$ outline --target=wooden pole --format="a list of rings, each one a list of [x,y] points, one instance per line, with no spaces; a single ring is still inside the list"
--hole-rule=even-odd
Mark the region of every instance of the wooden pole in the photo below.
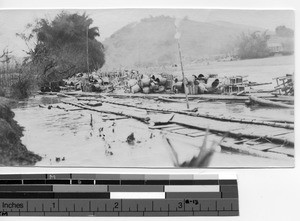
[[[182,58],[180,46],[179,39],[177,39],[178,48],[179,52],[179,56],[180,60],[181,68],[183,79],[184,88],[185,94],[186,99],[187,109],[189,109],[189,106],[188,97],[186,83],[187,83],[185,77],[184,71],[183,69]]]
[[[89,26],[87,26],[86,33],[86,60],[87,68],[88,78],[89,76],[89,56],[88,41],[88,34]]]

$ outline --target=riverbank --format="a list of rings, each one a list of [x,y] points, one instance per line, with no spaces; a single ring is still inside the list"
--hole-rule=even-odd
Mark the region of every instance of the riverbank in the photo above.
[[[21,138],[23,135],[23,129],[14,119],[15,114],[10,108],[10,106],[16,105],[16,101],[2,97],[0,97],[0,165],[5,166],[20,166],[33,165],[42,159],[40,156],[30,151],[21,143]]]

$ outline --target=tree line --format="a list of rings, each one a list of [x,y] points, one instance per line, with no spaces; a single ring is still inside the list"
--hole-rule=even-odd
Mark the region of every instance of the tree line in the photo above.
[[[237,49],[237,56],[241,59],[266,58],[273,55],[272,51],[268,45],[268,41],[269,41],[271,37],[267,31],[260,32],[262,31],[257,31],[247,34],[243,32],[237,39],[234,47],[238,48]],[[282,42],[278,42],[279,46],[280,44],[282,48],[282,53],[286,53],[288,54],[293,53],[294,49],[293,39],[294,35],[294,31],[291,29],[284,26],[278,26],[275,30],[275,36],[283,38]]]

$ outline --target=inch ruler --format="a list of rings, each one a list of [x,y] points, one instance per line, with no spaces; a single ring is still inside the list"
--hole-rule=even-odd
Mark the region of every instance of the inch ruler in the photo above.
[[[0,175],[0,216],[239,216],[238,189],[236,176],[222,177],[217,174],[176,174],[172,175],[162,174],[6,174]]]

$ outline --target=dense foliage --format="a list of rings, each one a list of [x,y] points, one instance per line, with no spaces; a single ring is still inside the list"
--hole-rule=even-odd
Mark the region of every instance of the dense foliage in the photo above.
[[[52,22],[46,19],[39,19],[33,24],[26,26],[32,29],[29,35],[21,34],[18,35],[28,42],[33,39],[36,39],[36,43],[33,49],[29,50],[29,56],[28,61],[37,68],[41,77],[47,80],[59,80],[77,73],[82,72],[92,71],[102,67],[105,61],[104,54],[104,46],[95,38],[100,36],[98,27],[90,27],[94,21],[85,14],[80,15],[77,13],[71,14],[64,12],[59,13]],[[87,44],[88,46],[88,53],[87,50]],[[88,56],[88,63],[87,60],[87,54]]]
[[[240,59],[246,59],[261,58],[268,57],[270,54],[267,44],[269,37],[266,32],[261,32],[257,31],[249,34],[242,33],[239,38],[238,49],[238,55]]]
[[[294,37],[294,31],[291,29],[284,26],[279,26],[277,27],[276,27],[275,31],[277,36],[284,37],[290,37],[288,38]]]

